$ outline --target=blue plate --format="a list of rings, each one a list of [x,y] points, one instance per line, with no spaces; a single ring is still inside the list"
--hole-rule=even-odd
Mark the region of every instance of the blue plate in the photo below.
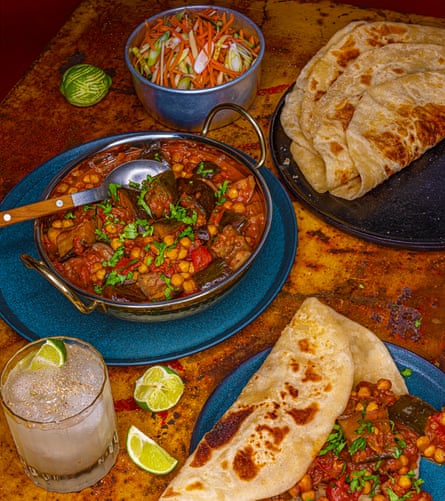
[[[198,418],[193,432],[190,447],[190,453],[194,451],[204,434],[209,431],[236,399],[253,374],[257,371],[271,350],[264,350],[246,361],[222,381],[207,401]],[[410,369],[413,373],[405,379],[410,393],[424,400],[439,410],[445,405],[445,373],[414,353],[395,345],[386,343],[389,350],[399,369]],[[445,473],[444,468],[422,458],[420,468],[420,477],[425,480],[424,489],[430,493],[435,501],[442,501],[445,490]]]
[[[202,312],[187,318],[168,322],[146,323],[136,323],[117,319],[98,312],[87,315],[79,313],[68,300],[36,272],[26,269],[20,261],[20,254],[27,253],[38,257],[33,238],[33,222],[30,221],[2,228],[0,235],[0,253],[2,257],[0,269],[0,316],[18,333],[29,340],[58,335],[75,336],[90,342],[99,350],[109,365],[132,365],[161,362],[192,354],[215,345],[235,334],[263,312],[280,291],[293,265],[297,244],[297,228],[295,214],[289,197],[279,181],[268,169],[263,167],[261,172],[269,187],[273,201],[273,218],[270,234],[261,253],[233,291],[218,302]],[[92,141],[67,151],[49,160],[27,176],[7,195],[1,205],[2,210],[34,202],[57,173],[68,164],[116,140],[125,139],[130,134],[124,134]]]

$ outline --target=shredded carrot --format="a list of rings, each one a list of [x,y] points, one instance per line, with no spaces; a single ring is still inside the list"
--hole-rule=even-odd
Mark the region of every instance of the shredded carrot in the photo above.
[[[150,25],[146,22],[145,36],[141,44],[131,48],[134,66],[141,75],[160,85],[175,87],[184,76],[190,78],[190,89],[204,88],[219,85],[239,76],[253,64],[260,50],[260,42],[256,36],[234,27],[235,19],[233,13],[220,12],[211,7],[200,11],[190,11],[186,8],[175,15],[159,17]],[[234,71],[239,69],[241,64],[241,71]]]

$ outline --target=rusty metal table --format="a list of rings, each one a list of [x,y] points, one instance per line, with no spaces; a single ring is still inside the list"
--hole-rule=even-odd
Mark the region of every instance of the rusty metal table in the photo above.
[[[298,251],[290,274],[283,288],[267,309],[249,325],[220,344],[175,362],[186,384],[184,397],[172,411],[157,416],[135,408],[132,400],[133,384],[148,366],[111,366],[109,370],[116,404],[121,451],[115,466],[105,478],[94,486],[79,493],[63,494],[48,493],[34,486],[24,474],[2,412],[0,416],[0,498],[11,500],[157,499],[173,474],[157,477],[141,471],[131,462],[124,449],[126,430],[134,423],[159,442],[182,462],[187,454],[194,423],[205,401],[220,381],[244,360],[263,349],[272,345],[305,297],[314,296],[372,330],[381,338],[413,351],[445,370],[445,253],[441,251],[422,252],[385,247],[356,238],[326,223],[297,200],[292,200],[298,224]],[[129,73],[124,65],[123,50],[126,39],[135,26],[161,9],[185,4],[177,1],[151,3],[141,0],[87,0],[82,3],[17,85],[0,105],[0,200],[25,176],[50,158],[81,143],[112,134],[165,128],[154,122],[141,106],[134,92]],[[235,1],[221,0],[219,4],[241,10],[261,27],[266,40],[266,51],[259,90],[251,112],[267,134],[274,111],[282,95],[294,81],[305,62],[339,29],[352,20],[388,20],[425,23],[445,27],[445,19],[363,8],[327,2],[272,0]],[[88,62],[104,69],[113,76],[113,85],[107,98],[93,108],[76,108],[68,104],[59,92],[61,74],[67,67],[80,62]],[[242,119],[210,134],[219,141],[230,144],[254,157],[257,147],[255,134]],[[0,367],[26,341],[4,322],[0,320]],[[269,155],[267,166],[279,177]]]

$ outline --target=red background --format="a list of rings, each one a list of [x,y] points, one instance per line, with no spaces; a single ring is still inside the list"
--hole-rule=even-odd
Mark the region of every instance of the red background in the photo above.
[[[0,86],[0,100],[2,100],[65,22],[77,6],[80,4],[81,0],[0,0],[0,55],[1,59]],[[397,10],[403,12],[409,12],[440,17],[445,17],[445,0],[346,0],[350,4]]]

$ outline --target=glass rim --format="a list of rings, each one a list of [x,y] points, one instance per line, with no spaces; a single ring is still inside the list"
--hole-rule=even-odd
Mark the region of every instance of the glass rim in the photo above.
[[[37,339],[25,345],[16,351],[6,362],[0,373],[0,399],[3,406],[12,416],[22,421],[30,424],[51,426],[52,425],[58,425],[74,419],[84,413],[89,409],[93,407],[103,392],[108,379],[107,367],[102,355],[92,344],[79,338],[67,336],[51,336]],[[24,352],[37,345],[42,344],[49,339],[55,339],[65,341],[72,344],[79,344],[86,347],[96,356],[97,360],[101,362],[103,375],[103,380],[93,400],[87,405],[77,412],[65,418],[61,419],[46,421],[42,421],[30,419],[24,417],[12,410],[5,400],[3,393],[3,389],[5,385],[3,382],[4,376],[8,369],[12,369],[15,365],[11,365],[18,362],[17,358]]]

